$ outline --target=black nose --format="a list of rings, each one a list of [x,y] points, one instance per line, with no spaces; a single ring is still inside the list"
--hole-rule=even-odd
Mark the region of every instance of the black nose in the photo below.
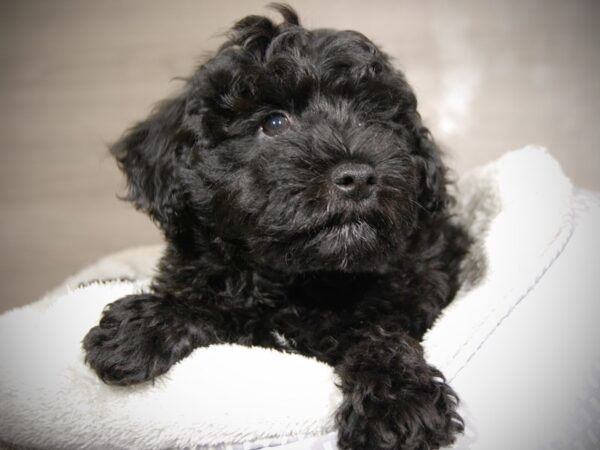
[[[358,199],[366,198],[371,195],[375,188],[377,182],[375,169],[370,165],[362,163],[342,163],[335,167],[331,173],[331,179],[334,186],[346,196]]]

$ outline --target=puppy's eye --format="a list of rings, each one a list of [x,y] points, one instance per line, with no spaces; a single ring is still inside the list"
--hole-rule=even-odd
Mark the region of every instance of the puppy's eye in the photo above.
[[[288,117],[281,113],[274,113],[269,115],[262,124],[262,129],[265,134],[269,136],[274,136],[280,134],[289,128],[290,124]]]

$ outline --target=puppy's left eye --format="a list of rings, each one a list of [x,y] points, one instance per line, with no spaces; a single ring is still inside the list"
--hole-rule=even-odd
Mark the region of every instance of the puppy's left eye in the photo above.
[[[266,135],[270,136],[274,136],[280,134],[289,128],[290,124],[289,120],[287,116],[281,113],[273,113],[266,118],[262,124],[262,130]]]

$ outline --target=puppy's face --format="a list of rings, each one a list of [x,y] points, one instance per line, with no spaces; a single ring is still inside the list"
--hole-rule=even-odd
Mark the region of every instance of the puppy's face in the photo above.
[[[235,25],[226,44],[192,76],[181,95],[162,103],[147,120],[134,127],[112,150],[128,177],[131,199],[160,223],[169,238],[191,245],[226,245],[249,263],[289,272],[328,270],[353,271],[377,271],[402,250],[424,214],[432,215],[444,202],[444,174],[439,155],[417,113],[415,97],[403,76],[390,65],[387,57],[362,35],[353,31],[309,30],[300,27],[292,10],[280,8],[286,22],[277,26],[264,17],[250,16]]]

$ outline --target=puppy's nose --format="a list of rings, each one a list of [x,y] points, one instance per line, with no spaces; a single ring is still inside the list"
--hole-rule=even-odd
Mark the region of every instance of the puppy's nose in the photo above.
[[[363,199],[369,197],[374,190],[377,183],[377,179],[375,170],[371,165],[362,163],[350,163],[338,164],[331,172],[331,179],[335,188],[346,196],[357,199]]]

